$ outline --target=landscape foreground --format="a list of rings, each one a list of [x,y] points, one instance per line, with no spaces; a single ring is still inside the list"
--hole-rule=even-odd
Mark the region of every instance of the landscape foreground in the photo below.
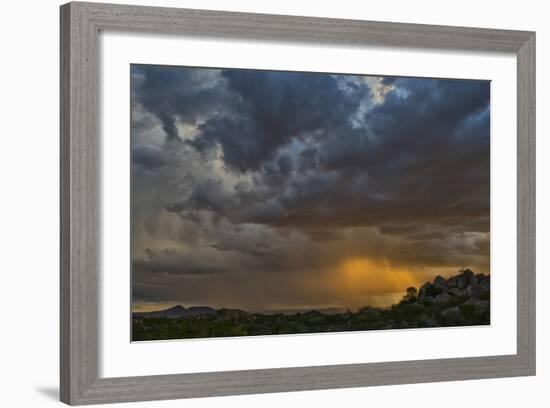
[[[151,312],[133,312],[132,341],[267,335],[355,331],[418,328],[486,325],[490,324],[490,275],[476,274],[469,269],[465,269],[447,280],[440,276],[418,288],[408,287],[402,300],[388,308],[363,307],[356,311],[348,311],[337,313],[326,313],[314,310],[290,314],[278,313],[272,314],[254,313],[233,309],[215,309],[208,307],[189,307],[175,306],[166,310]]]

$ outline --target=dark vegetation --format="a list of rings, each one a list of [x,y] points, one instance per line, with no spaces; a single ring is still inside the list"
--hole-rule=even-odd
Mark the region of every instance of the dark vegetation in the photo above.
[[[465,269],[447,280],[440,276],[418,288],[410,287],[400,302],[386,309],[369,307],[364,307],[354,312],[350,311],[327,314],[316,310],[292,314],[267,314],[251,313],[240,310],[223,309],[217,310],[207,307],[185,308],[179,305],[164,311],[145,313],[133,313],[133,341],[193,338],[243,336],[354,331],[459,326],[486,325],[490,323],[490,276],[482,274],[474,274],[470,269]]]

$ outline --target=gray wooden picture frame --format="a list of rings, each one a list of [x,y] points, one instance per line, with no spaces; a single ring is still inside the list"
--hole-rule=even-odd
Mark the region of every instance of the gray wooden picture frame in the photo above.
[[[76,2],[61,6],[61,106],[60,111],[61,147],[61,229],[60,399],[67,404],[89,404],[337,388],[534,375],[535,371],[535,32],[286,16]],[[358,364],[116,378],[100,378],[98,365],[99,293],[99,169],[100,161],[98,113],[99,109],[99,60],[98,37],[101,30],[278,41],[342,44],[358,46],[371,45],[514,53],[517,58],[517,354],[512,355]]]

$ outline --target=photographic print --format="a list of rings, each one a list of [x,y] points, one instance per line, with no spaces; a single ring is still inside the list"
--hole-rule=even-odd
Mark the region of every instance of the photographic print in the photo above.
[[[490,81],[480,80],[229,69],[132,64],[130,68],[131,94],[131,195],[132,341],[138,341],[486,325],[490,324]]]

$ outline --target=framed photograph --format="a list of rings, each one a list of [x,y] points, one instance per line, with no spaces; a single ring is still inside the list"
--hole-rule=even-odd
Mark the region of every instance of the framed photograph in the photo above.
[[[535,375],[535,32],[86,3],[69,3],[61,7],[61,401],[73,405]]]

